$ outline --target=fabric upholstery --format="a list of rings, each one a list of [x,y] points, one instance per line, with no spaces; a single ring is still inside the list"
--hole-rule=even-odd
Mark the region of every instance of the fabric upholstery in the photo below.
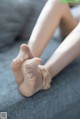
[[[31,9],[33,9],[32,4],[30,1],[26,0],[5,0],[7,1],[3,0],[0,0],[0,48],[4,46],[4,45],[9,43],[13,41],[15,39],[20,35],[23,33],[25,25],[25,23],[27,27],[27,22],[30,17],[30,14],[31,16],[33,10]]]
[[[66,68],[57,76],[53,79],[52,86],[51,88],[45,91],[41,91],[29,98],[26,98],[22,96],[19,92],[18,87],[16,83],[10,68],[10,64],[12,60],[17,54],[19,50],[19,45],[22,44],[21,42],[19,43],[17,43],[12,49],[7,52],[0,54],[0,95],[0,112],[3,111],[7,112],[8,114],[8,119],[79,119],[80,117],[80,59],[78,59],[71,64]],[[58,46],[59,44],[57,41],[53,40],[51,40],[49,44],[46,48],[46,49],[42,55],[43,63],[44,64],[48,59],[54,51]]]

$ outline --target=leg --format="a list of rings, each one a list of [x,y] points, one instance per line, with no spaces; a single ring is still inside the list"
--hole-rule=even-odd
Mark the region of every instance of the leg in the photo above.
[[[38,91],[42,89],[43,80],[44,80],[43,78],[46,77],[45,79],[46,81],[47,79],[47,76],[51,75],[50,76],[50,78],[52,78],[56,75],[65,67],[71,62],[77,58],[78,56],[79,58],[80,52],[80,23],[74,30],[63,42],[58,48],[52,56],[42,67],[48,70],[49,74],[50,75],[44,75],[44,73],[42,76],[42,71],[41,73],[39,69],[38,68],[39,63],[40,65],[40,60],[38,59],[34,59],[36,58],[29,60],[25,61],[23,65],[21,66],[24,68],[22,68],[24,76],[24,80],[25,79],[23,83],[21,84],[19,88],[21,93],[23,93],[21,94],[28,97],[31,96]],[[49,81],[45,82],[47,83]],[[32,65],[31,63],[32,61]],[[47,74],[47,72],[45,73]]]
[[[60,24],[60,26],[62,38],[63,39],[76,27],[78,23],[77,19],[75,19],[71,13],[68,5],[66,3],[65,7],[66,5],[66,9],[64,9],[63,17],[62,18]]]
[[[53,77],[58,74],[61,70],[67,66],[67,65],[78,57],[80,56],[80,22],[79,24],[73,31],[62,43],[54,53],[50,59],[46,62],[44,66],[47,68],[50,73],[51,77]]]
[[[75,24],[76,26],[75,20],[72,19],[72,15],[68,12],[71,12],[69,11],[69,7],[65,4],[64,5],[59,2],[59,0],[49,0],[46,4],[44,8],[41,13],[36,25],[34,28],[34,29],[31,36],[28,44],[30,48],[34,55],[35,56],[39,57],[47,44],[49,41],[51,37],[57,26],[58,26],[62,19],[64,19],[63,21],[65,21],[65,20],[65,16],[67,20],[68,18],[68,22],[70,20],[73,24],[72,23],[71,28],[75,27],[73,25]],[[22,92],[24,92],[23,90],[25,86],[25,91],[26,91],[25,83],[23,82],[22,86],[21,84],[20,87],[20,92],[24,93]],[[55,13],[56,10],[56,15]],[[45,30],[45,34],[44,32]],[[26,93],[25,95],[27,95]],[[67,10],[64,10],[65,9]],[[66,25],[66,22],[65,23]]]
[[[76,20],[73,18],[70,12],[69,8],[67,4],[63,4],[58,0],[48,0],[41,13],[35,26],[32,33],[28,44],[31,50],[34,54],[34,56],[39,57],[42,53],[44,49],[50,40],[50,39],[52,36],[57,26],[60,24],[61,30],[66,31],[63,35],[63,36],[65,35],[66,36],[77,24]],[[56,14],[55,12],[56,10]]]
[[[64,9],[68,9],[68,7],[66,7],[66,4],[64,5],[59,2],[59,0],[49,0],[46,4],[40,16],[34,29],[31,36],[30,40],[28,44],[31,50],[31,52],[33,52],[34,56],[38,56],[36,57],[40,56],[43,50],[49,41],[52,35],[56,28],[59,24],[61,20],[64,16]],[[11,65],[12,67],[13,72],[16,78],[17,83],[20,85],[23,81],[24,78],[22,74],[21,68],[22,62],[26,60],[27,58],[26,56],[27,52],[25,53],[26,52],[21,49],[21,51],[19,55],[18,54],[19,58],[18,56],[15,61],[13,61]],[[33,56],[31,53],[31,59]],[[18,65],[13,65],[15,64],[20,64]],[[56,10],[56,15],[55,13]],[[67,14],[66,12],[65,14]],[[45,30],[45,34],[44,32]],[[30,52],[29,53],[30,55]],[[24,55],[21,55],[22,54]],[[24,58],[21,58],[22,57]]]
[[[48,1],[43,9],[39,18],[37,22],[36,26],[35,26],[30,39],[28,44],[29,46],[28,48],[28,46],[26,45],[22,45],[20,49],[19,55],[15,58],[11,64],[12,69],[16,79],[17,83],[21,83],[23,80],[23,78],[20,67],[23,61],[28,58],[27,53],[29,52],[29,48],[30,47],[31,50],[34,55],[35,56],[39,57],[49,41],[52,35],[56,28],[59,24],[61,21],[61,19],[64,23],[64,26],[68,26],[68,24],[71,26],[66,29],[70,32],[76,24],[75,20],[73,19],[71,14],[70,13],[69,8],[66,4],[62,4],[58,1],[60,0],[48,0]],[[69,21],[70,21],[72,25],[69,24]],[[55,13],[56,10],[56,15]],[[68,22],[66,22],[67,20]],[[45,30],[45,34],[44,32]],[[32,55],[31,57],[33,57]]]

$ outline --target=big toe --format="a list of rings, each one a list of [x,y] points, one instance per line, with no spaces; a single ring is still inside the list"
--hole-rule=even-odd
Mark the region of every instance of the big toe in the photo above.
[[[37,65],[41,64],[42,60],[40,58],[34,57],[36,58],[31,59],[31,65],[35,66],[39,66]]]
[[[33,55],[31,51],[30,50],[29,46],[25,44],[22,44],[20,47],[20,51],[26,55],[28,55],[28,58],[33,58]]]
[[[31,68],[37,67],[40,63],[41,65],[41,61],[43,61],[39,58],[35,57],[36,58],[29,59],[24,62],[22,66],[26,68],[32,67]]]
[[[23,43],[20,47],[20,50],[26,53],[27,52],[29,52],[29,48],[28,45],[24,44]]]

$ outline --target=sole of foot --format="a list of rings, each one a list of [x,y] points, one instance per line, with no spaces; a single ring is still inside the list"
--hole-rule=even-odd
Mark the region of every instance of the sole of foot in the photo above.
[[[22,68],[24,79],[23,83],[20,85],[19,89],[22,94],[23,95],[27,97],[33,96],[32,95],[40,90],[42,85],[42,76],[41,72],[38,68],[38,65],[41,64],[41,59],[39,58],[34,58],[29,60],[28,60],[23,63]]]
[[[25,60],[33,58],[33,54],[31,52],[29,47],[27,46],[29,45],[23,44],[20,46],[20,51],[17,57],[14,59],[13,60],[11,64],[11,68],[15,77],[17,84],[19,85],[23,82],[24,78],[21,70],[21,66],[22,64]]]

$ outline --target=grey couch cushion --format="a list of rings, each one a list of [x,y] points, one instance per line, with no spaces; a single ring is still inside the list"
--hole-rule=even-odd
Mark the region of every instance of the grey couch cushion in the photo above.
[[[32,3],[28,0],[5,0],[7,1],[3,0],[0,0],[0,47],[4,45],[5,44],[7,44],[11,42],[17,37],[22,34],[26,23],[26,27],[27,25],[29,20],[27,19],[29,19],[31,14],[32,14],[32,10],[33,8]]]
[[[71,64],[66,68],[57,76],[53,79],[52,86],[49,90],[39,92],[33,96],[29,98],[26,98],[20,95],[19,91],[11,71],[10,68],[10,64],[12,60],[17,54],[19,50],[19,45],[22,43],[19,43],[15,45],[10,51],[3,54],[0,54],[0,94],[0,112],[2,111],[6,111],[8,114],[8,119],[80,119],[80,59],[78,59]],[[58,47],[59,43],[55,41],[51,40],[50,43],[42,55],[43,63],[48,59],[54,50]]]
[[[47,1],[45,0],[35,0],[31,1],[33,5],[33,12],[32,13],[29,21],[27,27],[26,26],[23,33],[23,37],[28,38],[26,37],[30,37],[30,35],[34,27],[34,25],[35,25],[37,20],[39,16],[41,11],[42,11],[43,7]]]

